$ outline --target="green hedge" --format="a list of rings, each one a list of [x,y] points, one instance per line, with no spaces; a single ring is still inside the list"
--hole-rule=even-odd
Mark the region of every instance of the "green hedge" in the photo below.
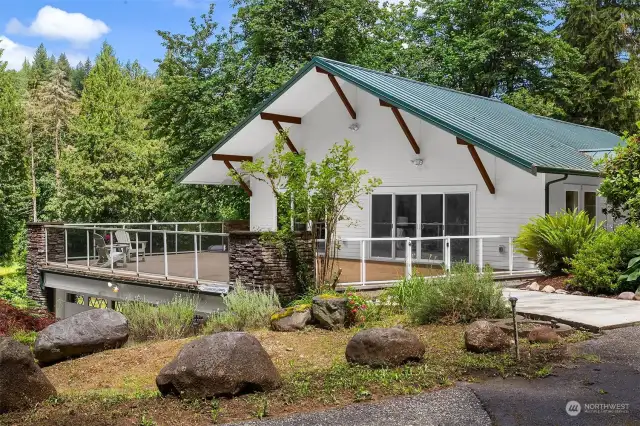
[[[603,293],[608,294],[636,290],[637,284],[626,282],[619,282],[619,278],[622,272],[626,270],[629,260],[634,257],[633,252],[640,249],[640,227],[633,225],[621,225],[612,232],[605,232],[599,235],[593,240],[585,244],[570,263],[570,272],[574,275],[570,282],[572,286],[586,290],[590,293],[597,294]]]

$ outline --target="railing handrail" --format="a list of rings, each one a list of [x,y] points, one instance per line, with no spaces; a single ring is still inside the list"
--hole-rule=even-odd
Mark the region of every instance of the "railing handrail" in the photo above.
[[[188,225],[211,224],[220,224],[229,223],[226,221],[203,221],[201,222],[98,222],[94,223],[90,222],[86,223],[64,223],[64,225],[75,226],[92,226],[96,225],[113,226],[143,225]]]
[[[46,228],[63,229],[83,230],[106,231],[115,231],[124,230],[127,232],[132,232],[145,234],[146,233],[172,234],[191,235],[218,236],[227,237],[229,233],[214,233],[210,232],[188,231],[163,230],[143,229],[129,228],[101,227],[79,226],[60,225],[48,224],[43,226]]]

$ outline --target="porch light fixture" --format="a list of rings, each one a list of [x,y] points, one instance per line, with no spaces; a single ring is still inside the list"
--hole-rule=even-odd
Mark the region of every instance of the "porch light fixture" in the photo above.
[[[356,132],[359,130],[360,126],[358,122],[354,122],[348,127],[351,131]]]
[[[412,159],[411,162],[414,166],[419,167],[417,166],[422,166],[424,164],[424,160],[421,158],[415,158],[417,159]]]

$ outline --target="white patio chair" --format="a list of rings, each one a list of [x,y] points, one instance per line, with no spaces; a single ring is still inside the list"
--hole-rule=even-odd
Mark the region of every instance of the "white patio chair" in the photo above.
[[[100,234],[93,234],[94,243],[98,257],[98,259],[95,266],[100,267],[111,267],[112,265],[115,267],[117,263],[124,263],[124,253],[116,250],[112,251],[110,246],[106,245],[104,238]]]
[[[138,241],[138,246],[135,248],[136,242],[131,240],[128,231],[122,230],[115,230],[115,237],[117,242],[124,244],[129,244],[130,248],[127,255],[128,256],[127,261],[130,261],[131,255],[134,254],[139,258],[140,254],[142,254],[142,261],[145,262],[146,247],[147,241]]]

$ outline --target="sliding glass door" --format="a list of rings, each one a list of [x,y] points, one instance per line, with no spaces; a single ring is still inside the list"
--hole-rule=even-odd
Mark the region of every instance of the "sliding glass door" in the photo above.
[[[457,236],[465,236],[470,234],[470,193],[431,193],[427,194],[376,194],[372,196],[371,237],[397,237],[401,238]],[[427,261],[442,261],[444,257],[444,240],[426,240],[412,246],[412,257]],[[373,242],[371,246],[371,257],[403,259],[406,255],[406,241],[398,241],[394,243],[386,242]],[[452,261],[469,260],[469,239],[452,239]]]

